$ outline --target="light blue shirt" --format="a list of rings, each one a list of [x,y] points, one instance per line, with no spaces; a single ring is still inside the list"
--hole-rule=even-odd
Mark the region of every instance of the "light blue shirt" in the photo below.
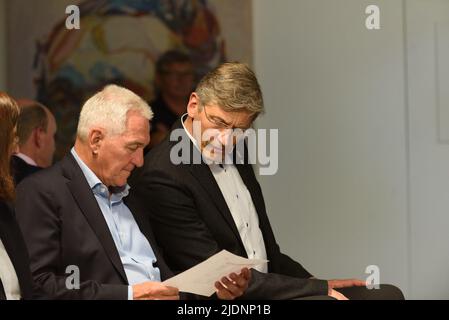
[[[94,195],[108,226],[117,249],[129,283],[128,296],[129,301],[133,299],[132,285],[148,281],[161,281],[159,268],[155,267],[156,258],[153,250],[147,239],[141,232],[129,208],[124,203],[122,199],[128,195],[130,187],[126,185],[121,192],[110,194],[108,188],[99,179],[95,174],[78,156],[74,148],[72,148],[71,152],[81,169]]]

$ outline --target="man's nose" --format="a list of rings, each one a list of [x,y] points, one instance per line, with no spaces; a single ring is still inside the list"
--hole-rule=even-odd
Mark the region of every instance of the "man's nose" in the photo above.
[[[139,148],[135,153],[133,157],[132,162],[136,167],[142,167],[144,163],[144,161],[143,148]]]

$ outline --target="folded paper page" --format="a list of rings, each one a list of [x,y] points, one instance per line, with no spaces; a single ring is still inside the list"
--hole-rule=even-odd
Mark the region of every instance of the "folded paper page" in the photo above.
[[[175,287],[184,292],[192,293],[204,296],[211,296],[216,291],[215,286],[215,282],[220,280],[222,277],[227,276],[231,273],[240,273],[242,268],[250,268],[268,262],[267,260],[257,259],[248,259],[233,254],[223,249],[222,251],[213,256],[201,263],[184,272],[177,275],[163,282],[164,285]]]

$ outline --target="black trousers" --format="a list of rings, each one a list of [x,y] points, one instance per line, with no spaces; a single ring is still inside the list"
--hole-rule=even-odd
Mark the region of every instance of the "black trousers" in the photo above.
[[[386,285],[380,285],[380,289],[372,289],[370,290],[365,287],[354,287],[335,289],[351,300],[404,300],[404,295],[400,289],[392,285],[384,284]],[[296,300],[336,300],[329,296],[311,296],[298,299]]]
[[[351,287],[347,288],[337,289],[336,290],[344,295],[351,300],[405,300],[404,296],[401,290],[395,286],[386,284],[380,285],[379,289],[368,289],[365,287]]]

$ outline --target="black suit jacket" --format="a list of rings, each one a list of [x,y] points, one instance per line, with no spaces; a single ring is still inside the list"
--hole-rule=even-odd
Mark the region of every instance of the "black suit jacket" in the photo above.
[[[12,207],[8,204],[0,200],[0,238],[6,250],[13,265],[18,278],[22,299],[30,299],[37,298],[33,280],[31,275],[29,258],[26,246],[20,229],[17,223]]]
[[[146,155],[144,166],[134,174],[130,182],[133,191],[128,200],[132,203],[138,203],[145,208],[159,244],[164,251],[165,260],[174,272],[186,270],[223,249],[227,250],[237,255],[247,257],[241,238],[225,200],[208,166],[204,163],[194,164],[192,159],[200,159],[200,154],[182,128],[181,120],[172,127],[179,132],[180,145],[168,138]],[[251,165],[247,164],[235,165],[250,193],[258,215],[260,228],[262,232],[269,261],[269,274],[264,274],[253,271],[254,280],[246,297],[253,298],[280,298],[284,299],[313,295],[327,295],[327,282],[320,280],[307,280],[311,275],[298,263],[280,251],[267,216],[262,192]],[[170,158],[171,151],[188,160],[180,164],[173,164]],[[184,149],[179,148],[183,145]]]
[[[16,212],[19,223],[22,228],[31,259],[31,270],[35,280],[41,285],[51,299],[121,299],[126,300],[128,296],[128,281],[116,247],[103,215],[82,171],[70,153],[63,160],[52,167],[41,171],[25,179],[17,188]],[[143,234],[148,238],[156,256],[162,279],[166,279],[172,275],[155,244],[151,230],[147,220],[143,219],[137,208],[130,205],[130,209]],[[80,273],[80,290],[67,290],[66,285],[66,279],[71,273],[66,274],[66,268],[71,265],[78,266]]]
[[[42,170],[42,168],[37,166],[30,165],[20,158],[16,156],[13,155],[11,158],[11,169],[13,174],[15,185],[18,185],[22,180],[28,176],[41,170]]]

